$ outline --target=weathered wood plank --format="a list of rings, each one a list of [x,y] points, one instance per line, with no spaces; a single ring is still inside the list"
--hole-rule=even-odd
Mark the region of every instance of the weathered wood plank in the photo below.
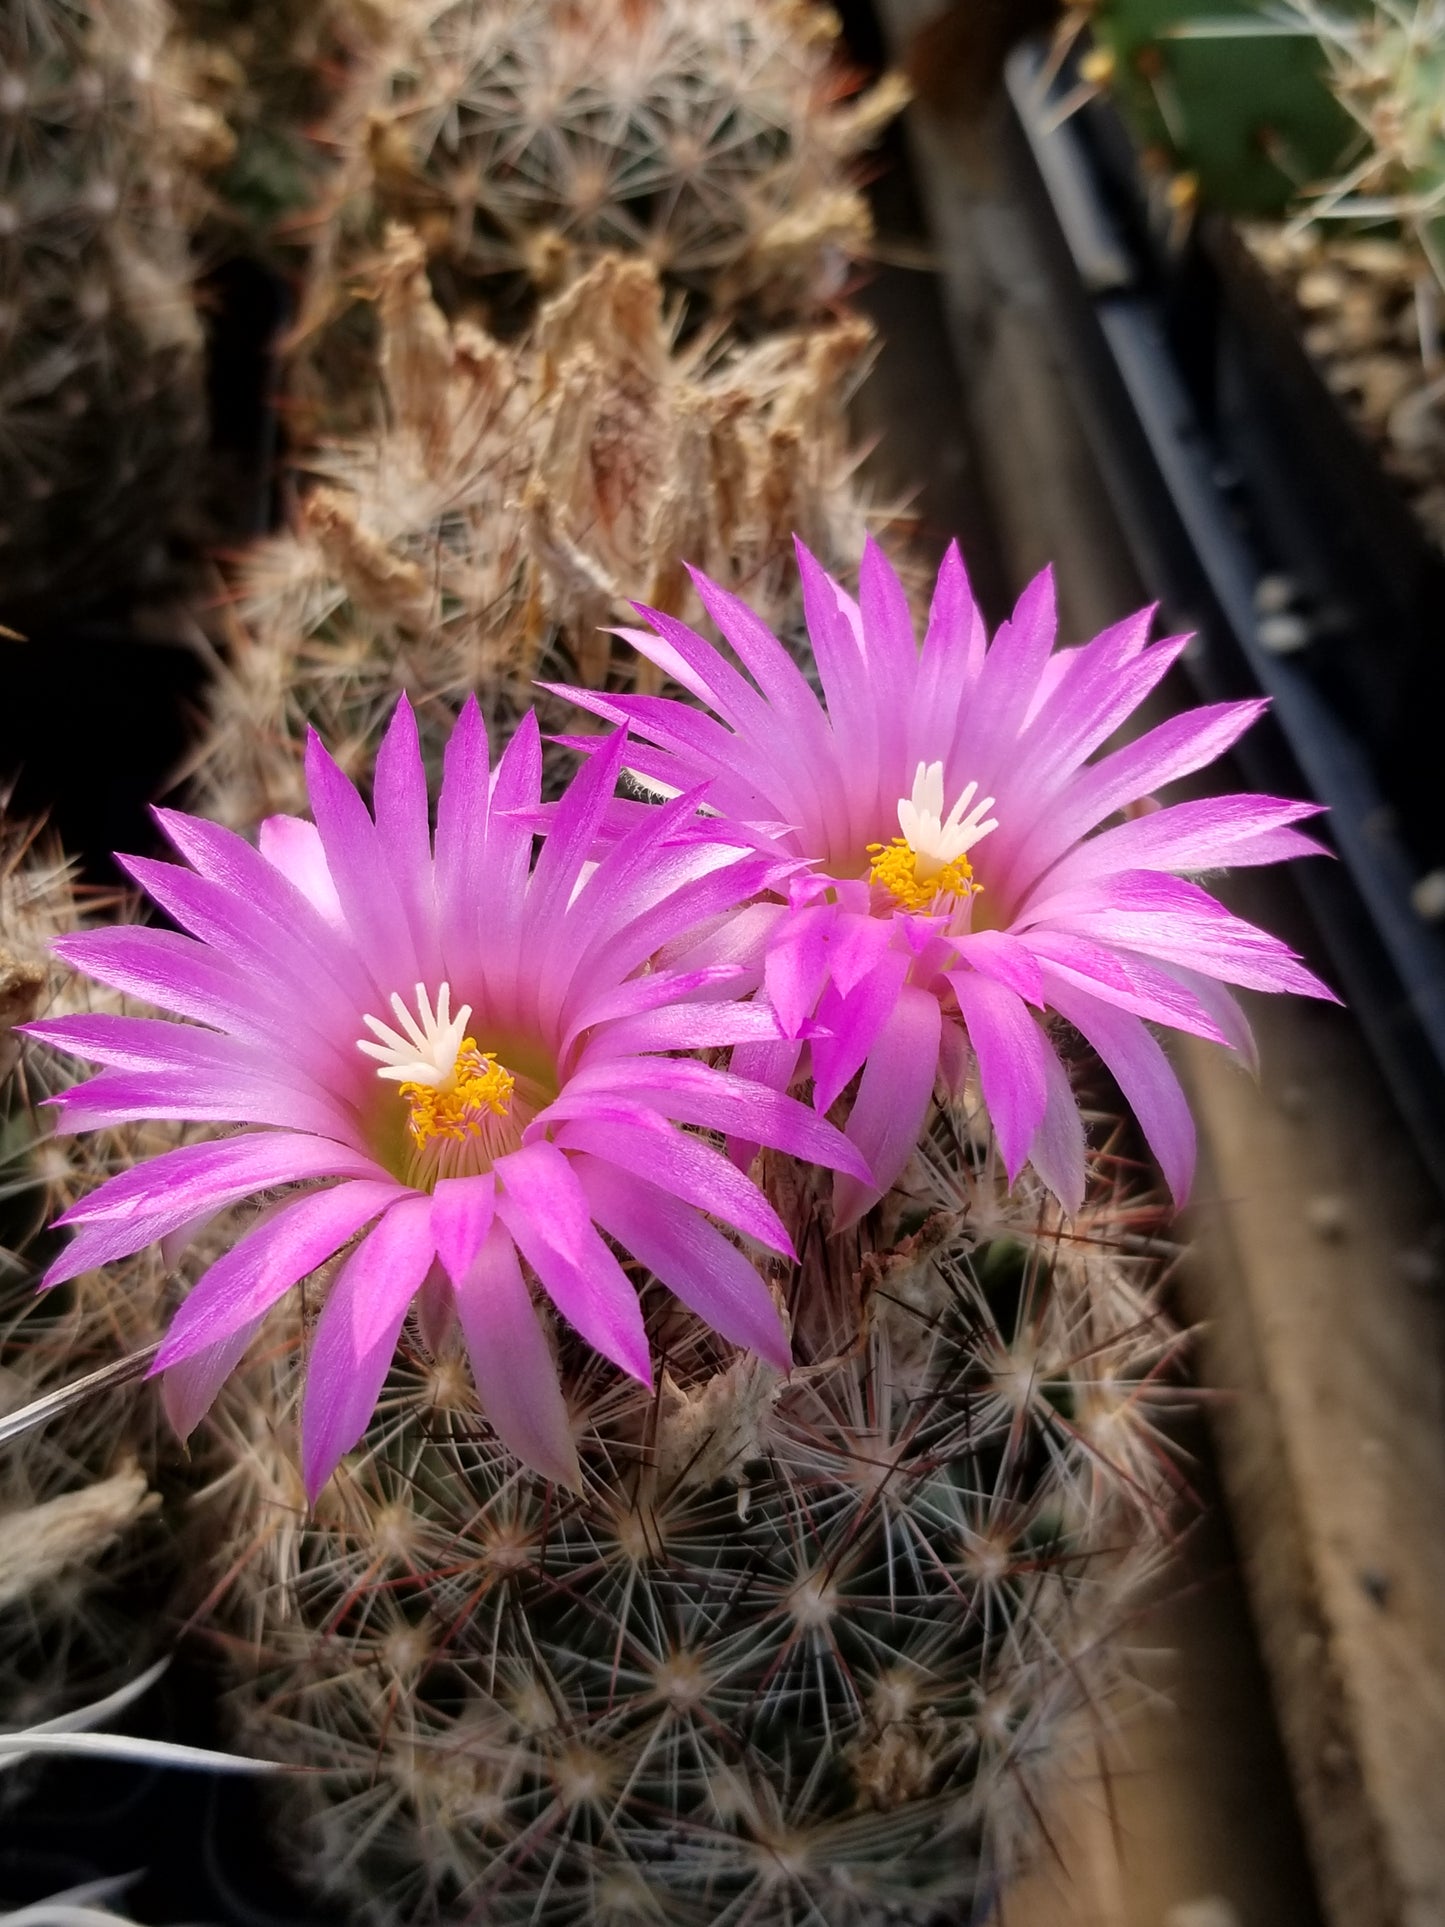
[[[1182,1055],[1206,1156],[1191,1226],[1190,1305],[1208,1324],[1201,1365],[1209,1381],[1230,1391],[1216,1408],[1216,1431],[1259,1628],[1327,1907],[1342,1927],[1438,1927],[1445,1918],[1445,1399],[1445,1303],[1439,1291],[1439,1208],[1406,1145],[1357,1030],[1345,1013],[1278,1000],[1256,1011],[1265,1078],[1259,1090],[1208,1047],[1190,1044]],[[1280,927],[1280,893],[1255,877],[1230,893],[1243,912]]]

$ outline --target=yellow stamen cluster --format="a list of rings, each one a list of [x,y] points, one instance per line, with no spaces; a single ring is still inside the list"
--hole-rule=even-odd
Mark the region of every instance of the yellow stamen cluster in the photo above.
[[[870,880],[885,887],[902,907],[911,911],[928,911],[943,897],[962,899],[981,893],[982,886],[973,881],[972,867],[967,857],[961,855],[921,876],[919,855],[904,837],[896,837],[888,844],[874,843],[866,847],[871,859]]]
[[[495,1052],[480,1052],[473,1037],[463,1038],[451,1074],[442,1085],[403,1081],[398,1088],[408,1107],[408,1131],[418,1152],[437,1139],[462,1142],[485,1131],[491,1118],[506,1118],[511,1111],[515,1082],[514,1076],[496,1061]]]

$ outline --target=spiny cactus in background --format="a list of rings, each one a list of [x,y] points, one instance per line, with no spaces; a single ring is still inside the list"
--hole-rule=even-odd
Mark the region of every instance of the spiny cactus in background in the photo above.
[[[804,1260],[773,1275],[799,1361],[790,1377],[721,1343],[671,1297],[644,1286],[651,1340],[664,1368],[655,1397],[555,1330],[586,1492],[551,1487],[506,1455],[479,1414],[461,1354],[407,1338],[369,1432],[307,1517],[296,1469],[294,1333],[278,1315],[270,1348],[228,1392],[212,1423],[221,1472],[214,1501],[230,1520],[215,1556],[217,1573],[240,1573],[226,1601],[240,1725],[250,1750],[328,1770],[289,1786],[283,1831],[306,1876],[375,1921],[754,1923],[754,1927],[936,1922],[985,1899],[1032,1833],[1037,1799],[1118,1684],[1128,1618],[1161,1558],[1174,1481],[1155,1429],[1177,1337],[1159,1311],[1148,1245],[1152,1216],[1097,1164],[1090,1206],[1070,1227],[1030,1179],[1008,1193],[982,1115],[969,1104],[940,1112],[906,1179],[860,1236],[829,1239],[817,1180],[774,1158],[765,1179]]]
[[[86,906],[67,863],[29,830],[0,822],[0,1412],[8,1412],[148,1344],[165,1323],[168,1266],[155,1249],[41,1297],[35,1292],[39,1268],[55,1242],[44,1230],[53,1217],[112,1173],[177,1141],[178,1126],[156,1123],[84,1139],[52,1137],[43,1101],[73,1078],[49,1050],[16,1038],[10,1028],[41,1012],[118,1007],[119,999],[54,964],[47,955],[52,939],[82,927],[88,910],[114,910],[114,897]],[[165,1569],[151,1481],[167,1447],[150,1396],[142,1390],[121,1388],[95,1397],[0,1446],[0,1727],[20,1727],[51,1716],[134,1675],[157,1635],[154,1582]]]
[[[257,547],[239,570],[237,636],[214,695],[211,731],[199,754],[199,786],[208,809],[228,823],[250,826],[265,814],[302,807],[301,759],[307,725],[315,725],[346,768],[368,767],[383,720],[404,688],[417,710],[430,760],[473,690],[500,722],[525,709],[540,665],[600,687],[612,673],[612,642],[599,625],[630,620],[629,594],[681,615],[695,606],[681,556],[749,596],[765,618],[787,631],[801,620],[790,538],[795,530],[825,557],[854,556],[863,542],[863,512],[847,438],[846,403],[867,355],[870,331],[859,321],[769,337],[747,350],[698,340],[684,353],[674,348],[656,273],[647,263],[604,257],[569,291],[544,307],[525,341],[504,346],[466,322],[448,326],[431,297],[420,243],[395,230],[375,283],[386,421],[376,432],[320,446],[305,464],[315,477],[290,530]]]
[[[1288,225],[1245,224],[1244,238],[1268,273],[1279,281],[1301,311],[1304,344],[1436,541],[1445,544],[1445,3],[1435,0],[1381,0],[1358,15],[1325,9],[1311,0],[1281,0],[1282,9],[1328,58],[1331,85],[1359,128],[1346,171],[1312,191]]]
[[[1359,15],[1324,8],[1311,0],[1285,0],[1289,13],[1314,36],[1326,60],[1333,90],[1366,139],[1364,153],[1352,152],[1348,171],[1315,198],[1312,213],[1352,221],[1394,221],[1417,241],[1440,288],[1445,291],[1445,0],[1376,0]]]
[[[189,120],[162,57],[170,18],[163,0],[10,0],[0,13],[0,617],[18,625],[59,605],[69,612],[87,596],[134,585],[161,566],[164,539],[191,491],[203,428],[201,334],[192,298],[186,227],[191,187],[174,145]]]
[[[397,9],[386,0],[175,0],[179,31],[172,53],[224,133],[206,156],[214,193],[208,207],[211,240],[219,252],[238,251],[274,258],[305,244],[305,220],[322,194],[335,157],[316,136],[355,66],[390,32]]]
[[[552,292],[605,249],[640,253],[670,279],[725,309],[746,302],[771,315],[807,313],[839,290],[851,260],[867,249],[871,222],[855,181],[856,159],[903,103],[904,85],[890,77],[863,94],[841,58],[837,17],[814,0],[618,0],[602,7],[569,0],[414,0],[388,56],[369,64],[338,115],[334,138],[353,153],[348,200],[336,232],[345,256],[374,228],[377,211],[411,220],[461,299],[487,282],[494,296],[530,286]],[[322,302],[336,292],[323,269],[318,288]]]
[[[1065,33],[1088,27],[1096,44],[1082,65],[1085,79],[1109,87],[1154,169],[1169,175],[1173,199],[1187,206],[1198,198],[1230,214],[1277,215],[1293,205],[1302,191],[1336,167],[1349,142],[1350,122],[1327,85],[1326,64],[1317,44],[1268,0],[1069,0]]]

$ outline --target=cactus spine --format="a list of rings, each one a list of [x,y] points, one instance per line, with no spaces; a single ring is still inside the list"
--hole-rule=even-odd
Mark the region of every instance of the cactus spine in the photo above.
[[[1121,1255],[1116,1234],[1147,1228],[1100,1173],[1086,1218],[1066,1229],[1028,1185],[1006,1195],[979,1115],[942,1110],[908,1185],[885,1203],[877,1237],[825,1240],[811,1180],[780,1160],[767,1179],[806,1256],[782,1293],[799,1362],[789,1379],[719,1343],[673,1301],[644,1295],[664,1372],[655,1398],[558,1337],[586,1480],[585,1497],[564,1495],[511,1462],[478,1416],[460,1357],[407,1340],[369,1435],[306,1519],[294,1472],[292,1335],[279,1323],[269,1359],[229,1396],[218,1423],[219,1503],[231,1511],[218,1569],[241,1572],[231,1597],[238,1710],[251,1748],[329,1770],[292,1787],[285,1830],[312,1878],[377,1922],[657,1922],[768,1927],[938,1921],[984,1899],[1031,1830],[1029,1813],[1070,1716],[1112,1690],[1132,1598],[1160,1555],[1172,1481],[1156,1436],[1159,1373],[1178,1343],[1155,1300],[1147,1261]]]

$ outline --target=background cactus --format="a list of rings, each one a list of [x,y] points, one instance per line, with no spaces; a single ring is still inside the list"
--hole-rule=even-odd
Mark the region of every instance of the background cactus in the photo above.
[[[384,53],[362,67],[334,119],[330,137],[350,157],[328,250],[321,253],[308,304],[313,321],[345,302],[348,274],[376,237],[379,217],[400,215],[419,229],[433,258],[449,312],[482,294],[495,306],[532,288],[553,291],[606,249],[640,253],[668,278],[719,308],[747,302],[774,316],[808,311],[837,292],[870,235],[869,211],[854,182],[856,157],[903,102],[902,84],[889,79],[864,95],[840,56],[840,25],[829,9],[809,0],[632,0],[599,8],[565,0],[410,0]]]
[[[600,686],[613,671],[605,624],[630,620],[630,594],[681,614],[694,607],[683,557],[748,595],[766,618],[785,628],[801,621],[790,544],[795,529],[827,559],[858,553],[864,518],[846,431],[846,404],[871,339],[860,321],[769,337],[748,349],[698,340],[684,353],[674,348],[655,270],[608,256],[544,309],[526,340],[506,347],[466,322],[449,327],[432,299],[419,242],[396,230],[374,281],[386,420],[376,431],[322,443],[306,461],[316,485],[302,495],[292,529],[255,548],[238,573],[238,632],[214,695],[211,730],[198,755],[198,779],[208,810],[247,828],[269,811],[299,808],[305,727],[313,723],[348,768],[368,766],[382,721],[405,687],[433,750],[474,688],[502,723],[528,705],[540,666]]]
[[[1286,226],[1249,224],[1244,237],[1266,270],[1280,281],[1302,313],[1304,343],[1436,541],[1445,546],[1445,3],[1428,0],[1380,0],[1358,13],[1341,13],[1310,0],[1284,0],[1284,10],[1328,62],[1329,82],[1358,129],[1342,172],[1315,187]]]
[[[1300,193],[1335,168],[1348,143],[1351,123],[1327,85],[1327,64],[1316,41],[1266,0],[1070,0],[1070,26],[1088,25],[1097,44],[1086,62],[1087,78],[1107,84],[1150,158],[1176,176],[1176,193],[1235,214],[1276,215],[1293,205]]]
[[[69,614],[88,597],[143,580],[160,566],[164,540],[191,491],[203,432],[201,334],[192,298],[186,229],[189,183],[175,144],[191,123],[163,55],[169,20],[164,0],[12,0],[0,13],[0,615],[16,627],[62,603]]]
[[[1349,172],[1317,198],[1316,212],[1351,219],[1393,219],[1417,239],[1437,281],[1445,289],[1445,7],[1440,0],[1378,0],[1357,16],[1330,11],[1310,0],[1287,0],[1291,14],[1317,38],[1335,94],[1365,137],[1365,152],[1351,155]]]
[[[224,131],[206,156],[214,193],[208,207],[214,248],[281,260],[304,243],[307,225],[336,157],[316,137],[353,69],[389,32],[398,9],[387,0],[176,0],[178,32],[173,55]]]
[[[664,1366],[655,1397],[556,1333],[584,1469],[584,1496],[549,1487],[504,1454],[478,1414],[461,1355],[407,1339],[371,1429],[307,1519],[295,1469],[293,1324],[278,1317],[270,1348],[218,1408],[220,1572],[229,1576],[235,1704],[250,1749],[329,1770],[288,1786],[284,1834],[307,1876],[375,1921],[872,1923],[939,1921],[986,1897],[1028,1833],[1040,1784],[1060,1763],[1071,1718],[1116,1685],[1126,1620],[1161,1552],[1174,1481],[1154,1428],[1176,1337],[1160,1313],[1147,1248],[1151,1218],[1099,1169],[1086,1215],[1067,1228],[1030,1183],[1006,1193],[979,1114],[948,1109],[869,1236],[825,1241],[812,1180],[776,1160],[766,1178],[805,1259],[776,1273],[800,1361],[789,1379],[720,1343],[666,1295],[644,1288],[653,1341]]]
[[[71,867],[30,829],[0,820],[0,1278],[0,1412],[12,1411],[90,1371],[115,1363],[157,1337],[167,1315],[168,1258],[154,1249],[38,1297],[35,1276],[57,1241],[46,1230],[53,1217],[112,1173],[177,1141],[180,1127],[154,1123],[82,1138],[55,1138],[41,1104],[73,1078],[73,1068],[36,1043],[21,1045],[8,1028],[44,1010],[116,1008],[118,1001],[50,960],[51,940],[81,927],[88,913],[114,914],[115,898],[78,892]],[[133,1385],[102,1393],[0,1446],[0,1727],[22,1727],[104,1693],[135,1676],[163,1633],[157,1609],[175,1576],[154,1487],[176,1454],[148,1389]],[[13,1776],[0,1780],[0,1791],[20,1784]]]

